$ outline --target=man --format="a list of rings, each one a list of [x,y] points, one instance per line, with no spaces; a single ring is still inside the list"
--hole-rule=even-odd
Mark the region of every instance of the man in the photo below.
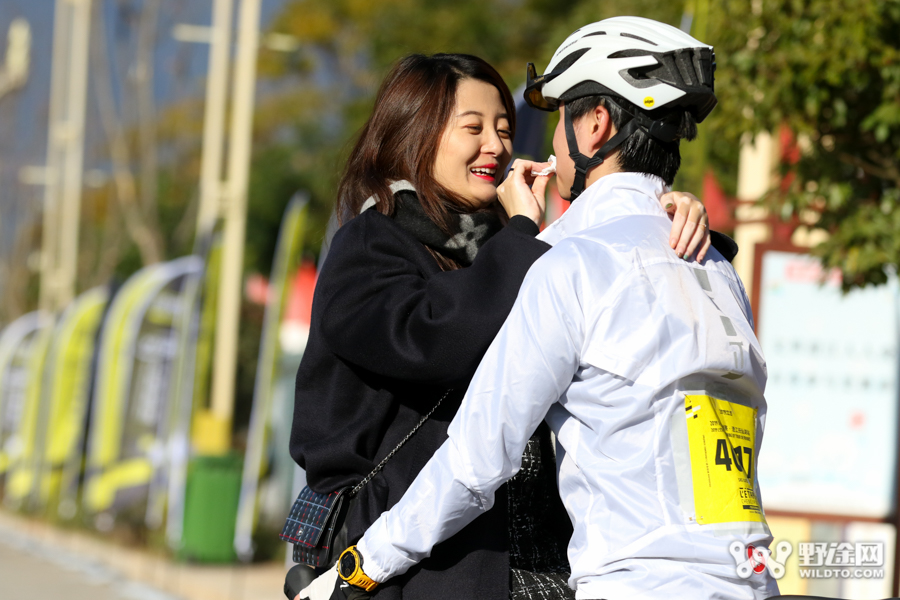
[[[563,111],[554,138],[558,188],[576,202],[541,237],[555,246],[530,269],[510,316],[481,363],[443,445],[396,506],[381,516],[355,547],[344,552],[338,566],[347,597],[363,597],[379,583],[404,572],[493,504],[495,490],[519,469],[521,453],[531,433],[544,418],[556,433],[559,491],[575,529],[568,550],[572,574],[569,582],[579,599],[696,598],[764,598],[778,593],[770,573],[738,576],[731,548],[766,548],[771,540],[759,498],[755,467],[765,420],[765,362],[752,328],[749,302],[734,269],[714,249],[700,265],[679,259],[668,245],[669,222],[656,199],[672,181],[680,163],[678,140],[690,138],[715,105],[712,49],[675,28],[645,19],[622,16],[576,30],[556,52],[544,76],[537,77],[531,64],[526,95],[533,107]],[[499,194],[531,193],[524,175],[532,163],[520,160]]]

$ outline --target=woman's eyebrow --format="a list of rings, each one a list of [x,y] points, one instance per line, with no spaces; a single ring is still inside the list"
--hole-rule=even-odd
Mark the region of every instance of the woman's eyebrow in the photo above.
[[[484,117],[484,114],[482,112],[475,110],[470,110],[464,112],[457,115],[457,118],[465,117],[466,116],[473,115],[481,117]],[[509,116],[506,112],[498,114],[498,118],[501,118],[509,120]]]

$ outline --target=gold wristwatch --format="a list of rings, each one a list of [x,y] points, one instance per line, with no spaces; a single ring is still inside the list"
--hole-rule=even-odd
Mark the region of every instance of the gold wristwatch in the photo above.
[[[355,545],[348,548],[340,555],[338,563],[338,572],[341,579],[349,584],[363,589],[368,592],[374,589],[379,584],[367,576],[362,568],[363,560]]]

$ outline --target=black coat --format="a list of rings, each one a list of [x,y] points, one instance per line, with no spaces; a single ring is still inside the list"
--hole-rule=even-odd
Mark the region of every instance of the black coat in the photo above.
[[[423,245],[391,219],[370,209],[343,226],[336,234],[315,288],[309,341],[298,372],[290,454],[306,471],[308,483],[315,491],[326,492],[360,481],[413,427],[449,388],[455,390],[417,433],[361,492],[359,502],[348,523],[350,541],[355,542],[382,512],[396,504],[421,469],[447,437],[447,430],[477,365],[509,313],[530,265],[551,247],[535,238],[537,227],[525,217],[516,217],[481,248],[472,266],[444,273]],[[505,490],[500,492],[493,508],[455,536],[435,548],[431,556],[405,575],[377,588],[378,599],[453,600],[472,598],[504,600],[508,597],[509,573]]]

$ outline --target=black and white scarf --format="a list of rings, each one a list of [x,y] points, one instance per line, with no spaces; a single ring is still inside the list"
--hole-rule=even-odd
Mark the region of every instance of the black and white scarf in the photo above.
[[[450,212],[451,224],[451,235],[446,232],[429,218],[419,200],[415,188],[406,180],[391,183],[390,188],[396,200],[393,218],[397,224],[410,233],[423,244],[452,259],[464,267],[472,264],[480,248],[503,227],[498,215],[492,211],[482,211],[471,213]],[[369,198],[363,205],[360,212],[375,206],[375,198]]]

